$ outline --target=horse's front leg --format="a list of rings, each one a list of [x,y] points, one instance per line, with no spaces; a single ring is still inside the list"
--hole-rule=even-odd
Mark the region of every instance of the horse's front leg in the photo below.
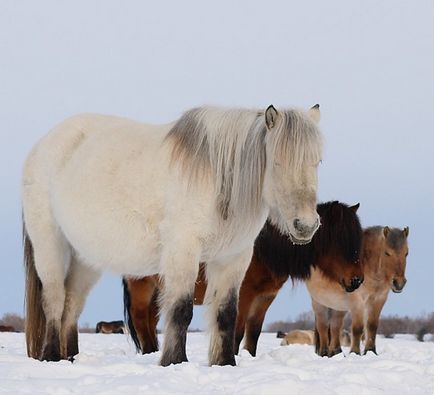
[[[207,273],[208,286],[205,298],[205,302],[208,306],[208,325],[210,333],[209,362],[210,365],[235,365],[234,347],[235,321],[236,323],[239,290],[253,253],[253,247],[238,255],[228,260],[222,260],[209,262],[206,267]]]
[[[315,316],[315,352],[320,356],[328,356],[329,352],[329,336],[328,329],[329,331],[328,312],[328,308],[320,304],[312,299],[312,306]]]
[[[344,318],[346,314],[346,311],[331,310],[330,327],[330,336],[329,353],[329,357],[331,357],[342,352],[340,340],[340,336],[342,332]]]
[[[360,355],[360,343],[361,337],[363,333],[363,308],[359,306],[355,307],[352,307],[351,312],[352,317],[351,336],[351,346],[350,353],[355,353]]]
[[[366,354],[369,350],[377,354],[376,349],[376,337],[380,314],[386,300],[386,298],[382,298],[379,300],[374,300],[368,299],[365,309],[366,310],[365,325],[365,345],[364,354]]]
[[[175,247],[168,246],[163,250],[161,265],[161,273],[163,280],[163,285],[160,300],[161,309],[165,317],[165,329],[162,355],[160,363],[162,367],[187,361],[186,348],[186,338],[187,330],[193,315],[193,299],[195,283],[198,274],[200,253],[199,242],[195,245],[189,243],[188,248],[180,244]]]

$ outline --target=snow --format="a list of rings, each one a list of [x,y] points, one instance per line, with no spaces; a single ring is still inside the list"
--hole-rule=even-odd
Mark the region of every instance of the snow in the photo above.
[[[259,340],[258,355],[255,359],[243,350],[237,358],[237,367],[207,366],[208,336],[204,333],[188,333],[187,351],[190,362],[163,368],[158,365],[160,353],[137,355],[130,341],[123,335],[80,334],[80,353],[73,364],[66,361],[56,362],[41,362],[28,358],[25,353],[24,335],[20,333],[0,333],[0,394],[54,394],[58,395],[81,394],[220,394],[340,394],[344,395],[373,394],[434,394],[434,342],[418,343],[413,336],[401,335],[394,339],[377,338],[378,357],[371,353],[365,356],[348,355],[348,349],[344,348],[345,355],[338,355],[332,358],[318,357],[311,346],[301,345],[279,346],[281,339],[277,339],[274,334],[263,333]]]

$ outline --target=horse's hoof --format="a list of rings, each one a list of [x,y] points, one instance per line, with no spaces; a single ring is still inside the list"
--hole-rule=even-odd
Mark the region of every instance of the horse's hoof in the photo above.
[[[341,353],[342,353],[342,349],[340,347],[338,348],[337,348],[329,352],[328,356],[331,357],[332,357]]]
[[[365,349],[363,355],[365,355],[369,352],[372,352],[376,355],[378,355],[376,351],[376,348],[368,348],[370,349]]]
[[[164,367],[166,367],[172,364],[179,364],[183,362],[188,362],[188,360],[186,357],[182,358],[176,358],[174,359],[166,358],[163,356],[160,362],[160,365]]]
[[[350,353],[351,354],[361,355],[360,351],[355,350],[351,350]]]
[[[56,362],[62,360],[60,353],[55,353],[51,352],[51,353],[44,352],[41,356],[39,361]]]

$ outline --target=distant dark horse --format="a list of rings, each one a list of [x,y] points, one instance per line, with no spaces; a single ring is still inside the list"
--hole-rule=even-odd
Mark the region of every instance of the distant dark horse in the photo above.
[[[15,328],[12,326],[4,325],[0,325],[0,332],[16,332]]]
[[[96,329],[96,333],[100,333],[109,334],[113,333],[117,334],[121,334],[125,333],[125,330],[124,321],[118,320],[120,321],[113,321],[109,322],[101,321],[97,323]]]
[[[312,266],[319,268],[325,277],[338,284],[349,293],[355,290],[363,280],[363,271],[359,261],[362,238],[362,229],[356,212],[359,204],[351,207],[336,201],[318,204],[317,211],[321,218],[321,226],[308,245],[294,245],[287,236],[281,234],[278,229],[268,221],[256,240],[254,254],[240,290],[235,336],[235,351],[238,352],[241,341],[245,335],[245,348],[255,357],[257,344],[266,312],[280,289],[290,276],[293,280],[306,280],[310,275]],[[161,284],[156,275],[137,280],[123,278],[125,319],[138,352],[149,353],[159,350],[156,332],[159,310],[157,300]],[[207,284],[202,264],[196,283],[194,298],[194,304],[202,304]]]

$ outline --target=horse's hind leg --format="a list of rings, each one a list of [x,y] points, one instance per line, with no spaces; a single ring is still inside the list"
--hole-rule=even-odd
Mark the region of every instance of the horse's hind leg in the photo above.
[[[61,319],[64,307],[65,293],[64,285],[65,271],[65,266],[70,257],[70,249],[62,234],[51,222],[42,220],[36,216],[34,221],[26,221],[26,229],[32,245],[34,264],[40,283],[40,294],[30,292],[34,296],[27,296],[26,307],[26,337],[29,356],[42,360],[53,361],[59,361],[61,358],[60,341]],[[38,319],[37,316],[43,314],[43,319]],[[39,341],[43,338],[42,345]]]
[[[340,341],[340,335],[342,331],[343,322],[346,312],[344,311],[331,310],[330,327],[330,336],[329,353],[329,357],[331,357],[342,352]]]
[[[195,284],[199,269],[200,250],[199,243],[195,246],[190,243],[190,250],[181,250],[175,246],[166,246],[162,254],[161,267],[162,265],[163,287],[160,298],[162,311],[165,315],[165,329],[162,355],[160,363],[162,366],[166,366],[187,361],[186,348],[186,338],[187,330],[193,315],[193,297]]]
[[[158,320],[158,310],[157,295],[158,297],[157,284],[158,280],[157,276],[148,276],[137,280],[131,279],[127,280],[127,285],[129,294],[128,321],[130,332],[138,352],[146,354],[158,351],[158,342],[156,334],[156,327]]]
[[[234,348],[234,340],[235,324],[237,313],[238,297],[240,286],[251,259],[253,249],[249,249],[231,260],[227,262],[211,262],[207,264],[207,275],[208,285],[205,298],[205,303],[209,306],[207,311],[210,336],[209,361],[210,365],[235,365]]]
[[[79,352],[78,345],[78,332],[77,321],[83,309],[86,298],[93,286],[100,277],[101,273],[81,263],[78,258],[74,256],[71,260],[71,264],[65,282],[65,289],[66,293],[65,300],[65,304],[62,319],[61,342],[62,353],[65,358],[71,358]]]
[[[249,352],[252,356],[256,356],[257,345],[259,337],[261,332],[264,319],[267,311],[269,307],[274,300],[277,294],[269,294],[267,295],[258,295],[253,302],[249,312],[249,316],[246,323],[245,336],[246,336],[245,343],[245,347]]]

